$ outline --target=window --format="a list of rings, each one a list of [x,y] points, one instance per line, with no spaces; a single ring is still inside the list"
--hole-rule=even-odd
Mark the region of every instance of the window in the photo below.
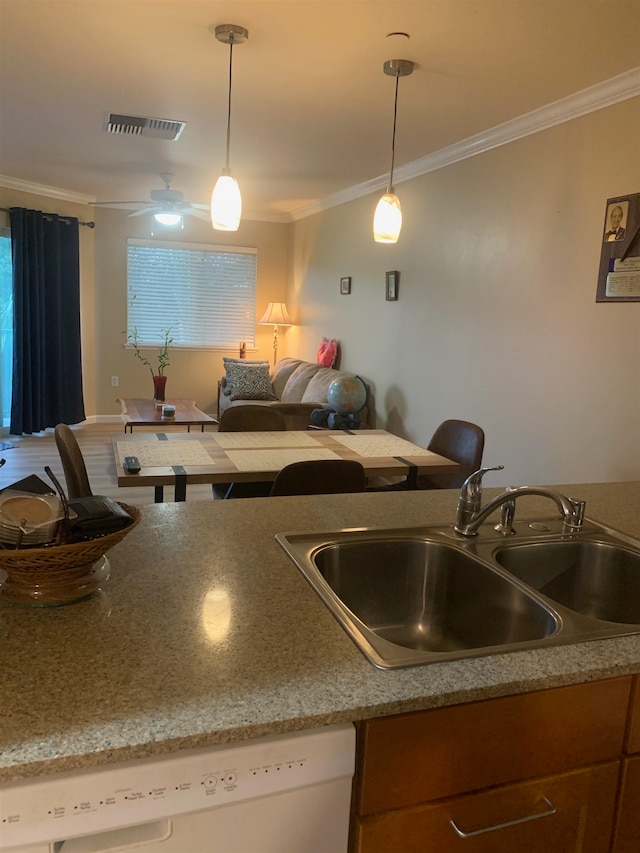
[[[12,377],[13,345],[13,301],[12,278],[12,256],[10,232],[8,228],[0,228],[0,402],[1,414],[0,427],[8,427],[10,420]]]
[[[128,335],[137,329],[138,337],[143,344],[156,345],[162,341],[162,329],[170,328],[174,346],[237,348],[239,340],[255,345],[257,251],[253,248],[248,248],[167,242],[162,243],[128,239]]]

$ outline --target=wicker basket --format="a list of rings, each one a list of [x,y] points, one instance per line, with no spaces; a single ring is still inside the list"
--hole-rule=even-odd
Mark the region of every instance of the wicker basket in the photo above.
[[[133,524],[115,532],[77,543],[45,547],[36,547],[17,549],[0,549],[0,570],[5,571],[12,584],[33,588],[42,585],[52,589],[58,583],[66,586],[87,575],[95,563],[110,549],[123,539],[140,521],[141,513],[138,508],[119,502],[120,506],[133,518]]]

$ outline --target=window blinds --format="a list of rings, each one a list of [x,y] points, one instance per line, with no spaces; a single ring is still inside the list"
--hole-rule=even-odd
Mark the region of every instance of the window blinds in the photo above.
[[[141,344],[157,345],[162,342],[162,329],[170,328],[174,346],[191,347],[237,347],[239,340],[255,345],[257,250],[250,248],[149,241],[129,239],[127,268],[128,286],[128,335],[136,328]]]

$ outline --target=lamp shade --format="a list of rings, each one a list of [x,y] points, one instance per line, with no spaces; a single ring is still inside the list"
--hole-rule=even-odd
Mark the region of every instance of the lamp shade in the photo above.
[[[375,210],[373,227],[374,233],[374,241],[381,243],[397,243],[402,225],[402,214],[400,202],[398,198],[395,194],[388,192],[381,197]]]
[[[285,303],[279,302],[270,302],[263,316],[259,322],[261,324],[266,324],[288,326],[292,325]]]
[[[238,230],[241,217],[242,205],[240,190],[236,180],[227,169],[224,169],[213,189],[211,201],[211,217],[213,228],[217,230],[232,231]]]

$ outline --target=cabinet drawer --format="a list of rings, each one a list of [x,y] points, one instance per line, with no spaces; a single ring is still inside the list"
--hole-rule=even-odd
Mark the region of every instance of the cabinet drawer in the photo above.
[[[623,761],[622,781],[621,788],[613,853],[637,853],[640,848],[640,757],[634,757]]]
[[[361,816],[511,782],[554,774],[618,758],[622,751],[632,677],[627,677],[471,703],[463,705],[366,721],[360,726],[359,773],[360,784],[356,799],[356,810]]]
[[[610,844],[619,767],[618,761],[591,768],[504,787],[443,802],[402,809],[361,819],[354,826],[353,853],[388,853],[395,850],[404,853],[538,853],[578,853],[607,853]],[[454,830],[452,820],[465,837]]]

